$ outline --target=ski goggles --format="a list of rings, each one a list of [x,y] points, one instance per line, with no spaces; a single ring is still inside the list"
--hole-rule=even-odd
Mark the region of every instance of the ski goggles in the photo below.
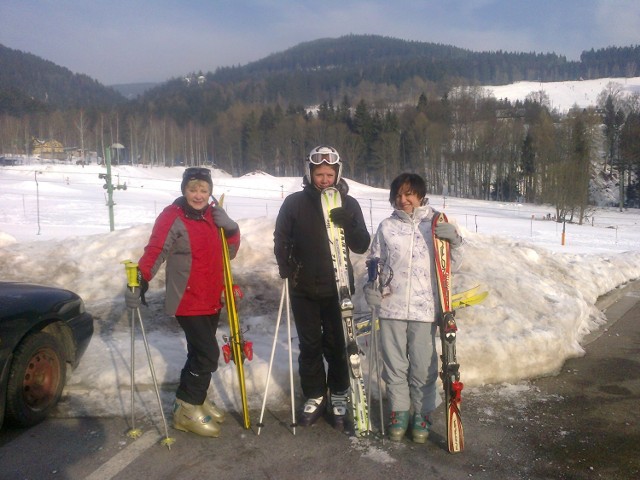
[[[340,161],[340,156],[335,152],[331,152],[323,153],[317,152],[309,155],[309,160],[312,164],[317,165],[324,163],[331,165],[338,164]]]
[[[211,173],[210,169],[202,167],[189,167],[184,171],[183,175],[183,179],[200,179],[208,181],[211,181]]]

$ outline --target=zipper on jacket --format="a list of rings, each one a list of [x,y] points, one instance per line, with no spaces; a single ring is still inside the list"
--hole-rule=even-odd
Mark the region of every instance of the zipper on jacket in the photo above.
[[[410,219],[411,221],[412,231],[410,247],[410,253],[408,273],[408,277],[406,295],[405,301],[406,307],[405,318],[409,318],[410,303],[410,299],[412,290],[411,286],[412,280],[412,272],[413,254],[416,229],[416,225],[413,215]]]

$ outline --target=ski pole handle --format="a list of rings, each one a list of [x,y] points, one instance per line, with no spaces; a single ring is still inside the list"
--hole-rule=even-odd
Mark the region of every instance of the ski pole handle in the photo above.
[[[369,282],[373,282],[377,279],[378,273],[378,268],[379,258],[375,258],[368,260],[366,263],[368,275],[368,280]]]
[[[138,279],[138,264],[133,262],[130,260],[125,260],[120,263],[125,264],[125,269],[127,277],[127,283],[128,287],[139,287],[140,285]]]

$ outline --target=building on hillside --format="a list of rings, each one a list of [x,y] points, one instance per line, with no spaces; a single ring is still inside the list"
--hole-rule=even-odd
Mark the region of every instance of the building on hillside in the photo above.
[[[33,138],[32,141],[32,155],[38,155],[42,158],[47,158],[61,160],[67,159],[67,154],[62,143],[56,140],[44,140]]]

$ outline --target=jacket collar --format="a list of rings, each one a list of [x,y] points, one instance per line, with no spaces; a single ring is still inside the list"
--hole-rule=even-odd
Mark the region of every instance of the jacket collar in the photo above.
[[[343,201],[344,201],[349,191],[349,187],[346,181],[342,177],[337,184],[333,185],[340,193]],[[320,197],[320,191],[311,183],[305,177],[303,180],[303,191],[312,192],[318,197]]]
[[[415,208],[413,214],[408,214],[402,210],[395,209],[391,216],[397,216],[402,222],[409,223],[418,223],[424,219],[432,218],[433,214],[433,209],[429,205],[426,205]]]
[[[184,196],[178,198],[172,203],[179,207],[184,211],[185,217],[194,220],[204,220],[206,212],[209,208],[209,205],[200,210],[197,210],[191,207]]]

